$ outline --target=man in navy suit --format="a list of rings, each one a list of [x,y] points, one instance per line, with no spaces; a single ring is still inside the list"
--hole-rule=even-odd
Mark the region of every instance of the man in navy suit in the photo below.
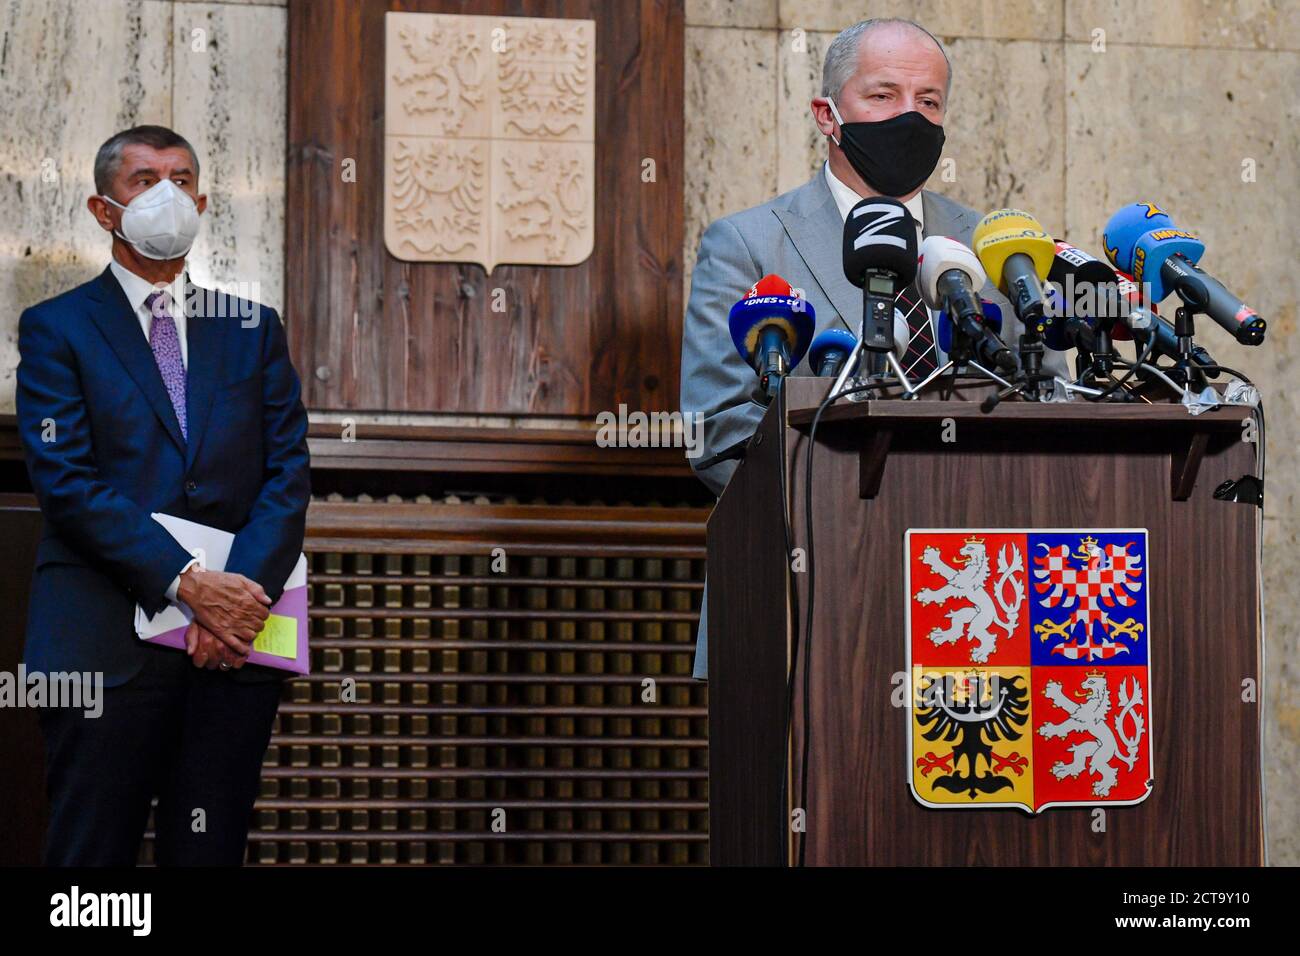
[[[243,663],[302,548],[310,486],[306,415],[279,316],[267,306],[192,285],[184,267],[207,198],[198,191],[199,162],[189,142],[165,127],[141,126],[114,135],[99,149],[89,210],[112,239],[112,261],[98,278],[25,310],[20,318],[16,408],[28,469],[45,521],[33,578],[25,657],[28,672],[103,674],[103,714],[94,719],[75,709],[43,709],[50,819],[44,858],[49,865],[131,865],[136,861],[153,797],[157,863],[237,865],[243,861],[252,809],[281,689],[281,672]],[[225,571],[206,570],[149,515],[158,511],[235,533]],[[143,643],[133,631],[136,604],[152,615],[177,599],[194,611],[185,653]]]

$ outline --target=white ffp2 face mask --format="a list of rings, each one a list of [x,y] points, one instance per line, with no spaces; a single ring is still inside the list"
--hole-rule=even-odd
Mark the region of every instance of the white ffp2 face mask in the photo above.
[[[100,197],[122,210],[120,237],[134,247],[141,255],[154,260],[170,260],[185,256],[191,248],[199,230],[199,214],[194,200],[169,179],[164,179],[135,197],[125,206],[107,196]]]

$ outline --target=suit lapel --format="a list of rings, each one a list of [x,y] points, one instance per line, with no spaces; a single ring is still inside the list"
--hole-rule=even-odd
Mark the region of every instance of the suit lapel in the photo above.
[[[836,311],[839,325],[856,335],[862,310],[862,292],[845,277],[842,265],[842,246],[843,222],[823,170],[819,170],[809,182],[802,187],[787,209],[774,208],[773,212],[826,297]],[[934,193],[923,191],[923,236],[949,236],[969,246],[979,217],[977,213]]]
[[[220,378],[222,367],[221,339],[216,318],[209,317],[206,306],[212,293],[187,282],[186,309],[193,308],[193,313],[187,313],[187,349],[188,353],[187,390],[188,445],[185,464],[188,469],[193,463],[208,420],[216,385]]]
[[[957,240],[969,246],[977,220],[971,212],[939,195],[923,190],[922,199],[924,221],[922,230],[924,237],[937,236],[946,236]]]
[[[825,181],[824,172],[819,170],[787,209],[773,209],[783,228],[826,297],[837,311],[840,324],[852,332],[862,309],[862,292],[844,276],[842,260],[842,238],[844,226],[832,194]]]
[[[106,268],[100,278],[100,282],[92,291],[92,318],[130,377],[141,390],[164,428],[180,450],[184,452],[186,444],[151,348],[140,327],[138,319],[110,268]]]

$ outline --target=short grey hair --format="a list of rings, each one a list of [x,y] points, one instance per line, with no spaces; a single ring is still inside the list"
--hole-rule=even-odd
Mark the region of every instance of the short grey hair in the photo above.
[[[843,88],[858,69],[861,42],[868,33],[885,26],[901,25],[922,33],[934,42],[943,56],[947,67],[947,82],[945,88],[945,100],[950,92],[953,71],[951,62],[941,42],[928,30],[916,22],[903,18],[882,18],[864,19],[845,29],[836,36],[827,49],[823,69],[822,96],[838,98]]]
[[[193,171],[196,181],[199,174],[199,160],[193,147],[185,138],[167,127],[155,125],[140,125],[114,134],[98,150],[94,164],[94,181],[97,194],[105,195],[122,163],[124,148],[129,145],[145,145],[155,149],[180,147],[189,151],[193,164]]]

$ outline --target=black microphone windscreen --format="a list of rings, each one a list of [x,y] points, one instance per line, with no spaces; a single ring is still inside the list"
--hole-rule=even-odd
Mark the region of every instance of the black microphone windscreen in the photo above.
[[[844,274],[855,286],[863,287],[868,270],[890,273],[896,277],[896,289],[900,290],[915,279],[917,271],[918,242],[915,221],[905,206],[896,200],[882,197],[862,200],[851,209],[845,221],[843,245]]]
[[[1048,275],[1048,281],[1064,287],[1072,276],[1074,285],[1093,285],[1105,283],[1115,284],[1118,280],[1115,271],[1109,265],[1094,258],[1073,257],[1066,251],[1058,251]]]

